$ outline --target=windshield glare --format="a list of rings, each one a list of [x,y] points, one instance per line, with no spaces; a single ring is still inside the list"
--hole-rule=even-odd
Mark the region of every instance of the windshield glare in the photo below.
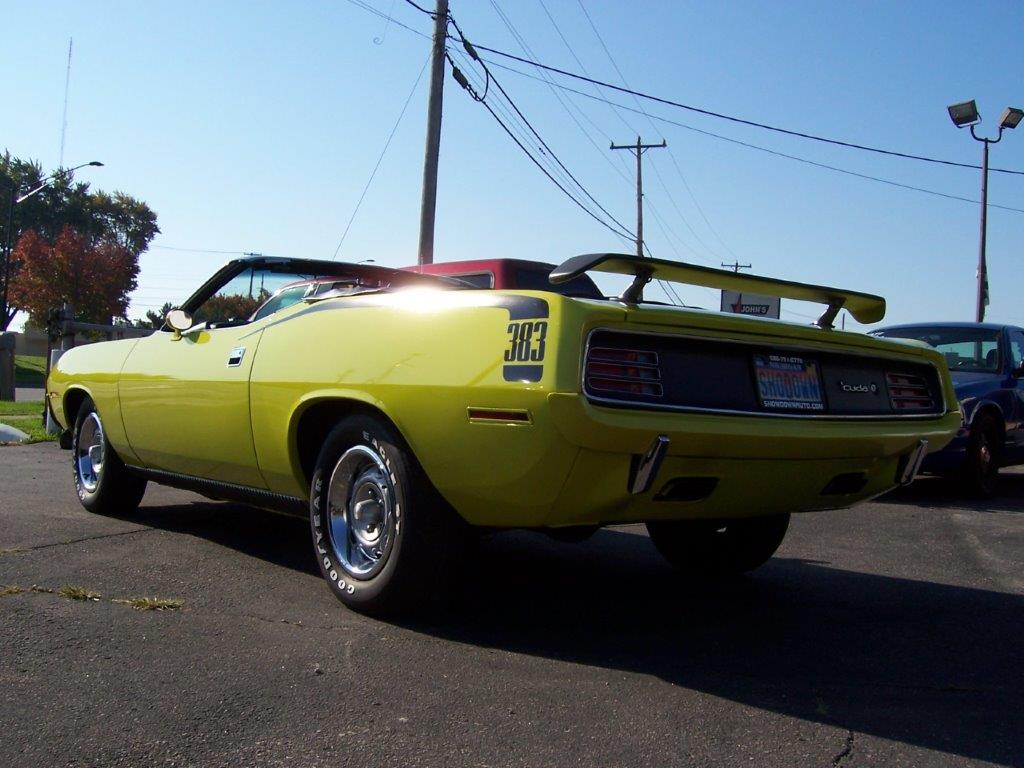
[[[914,339],[926,342],[943,354],[951,371],[986,372],[996,372],[1000,371],[999,331],[991,329],[967,327],[959,328],[927,327],[915,327],[883,331],[877,335],[885,337]]]

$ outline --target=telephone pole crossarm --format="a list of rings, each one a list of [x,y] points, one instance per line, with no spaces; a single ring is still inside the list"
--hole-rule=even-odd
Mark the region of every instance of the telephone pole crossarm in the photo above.
[[[751,269],[753,265],[749,264],[742,264],[737,261],[733,263],[721,263],[721,268],[729,268],[738,274],[741,269]]]

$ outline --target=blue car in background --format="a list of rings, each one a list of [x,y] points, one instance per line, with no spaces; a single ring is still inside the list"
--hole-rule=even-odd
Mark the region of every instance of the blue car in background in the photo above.
[[[963,426],[954,440],[944,450],[926,456],[921,472],[961,476],[970,492],[985,496],[993,494],[999,467],[1024,463],[1024,329],[1000,324],[946,322],[894,326],[874,331],[870,335],[923,341],[942,352],[946,358],[963,414]]]

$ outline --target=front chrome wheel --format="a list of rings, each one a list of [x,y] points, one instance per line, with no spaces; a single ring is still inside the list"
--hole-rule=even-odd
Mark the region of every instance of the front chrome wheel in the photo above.
[[[76,469],[81,486],[90,493],[94,493],[101,479],[104,465],[104,436],[102,423],[98,414],[94,411],[87,415],[80,425],[76,449]]]
[[[328,492],[329,539],[333,553],[350,577],[362,580],[370,579],[384,567],[391,552],[400,521],[393,479],[383,459],[373,448],[365,445],[358,445],[349,449],[338,459],[330,478]]]

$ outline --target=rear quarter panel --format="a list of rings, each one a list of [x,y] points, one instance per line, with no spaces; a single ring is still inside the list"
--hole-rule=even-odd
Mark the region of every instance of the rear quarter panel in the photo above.
[[[522,519],[554,502],[576,454],[552,423],[545,401],[551,391],[577,389],[583,318],[597,314],[559,296],[545,292],[431,291],[419,295],[391,294],[325,301],[292,309],[276,323],[267,326],[254,363],[251,382],[253,430],[259,464],[268,487],[276,492],[305,497],[309,493],[296,450],[295,430],[301,413],[316,402],[333,399],[357,400],[381,411],[398,427],[435,486],[470,522],[500,524],[504,520]],[[541,360],[517,361],[509,341],[516,325],[531,324],[536,342],[543,333],[544,348]],[[523,409],[530,413],[530,424],[482,424],[469,421],[468,407]],[[622,318],[622,309],[604,309],[606,319]],[[486,506],[486,520],[476,516]]]

